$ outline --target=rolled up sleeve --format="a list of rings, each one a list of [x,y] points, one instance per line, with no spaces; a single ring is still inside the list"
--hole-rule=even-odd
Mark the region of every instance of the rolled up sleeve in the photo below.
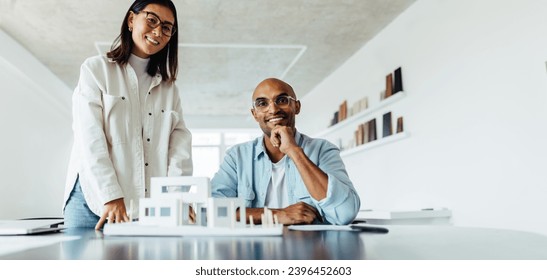
[[[312,199],[326,221],[331,224],[349,224],[355,219],[360,207],[360,199],[346,171],[345,166],[340,156],[338,148],[332,144],[328,143],[320,149],[318,167],[326,173],[328,177],[327,197],[319,201]]]

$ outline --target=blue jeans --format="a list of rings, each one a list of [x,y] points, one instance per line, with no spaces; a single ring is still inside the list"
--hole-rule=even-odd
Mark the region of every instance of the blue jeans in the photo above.
[[[64,228],[94,228],[100,218],[90,210],[85,199],[80,185],[79,178],[78,178],[75,183],[74,187],[71,193],[64,210]]]

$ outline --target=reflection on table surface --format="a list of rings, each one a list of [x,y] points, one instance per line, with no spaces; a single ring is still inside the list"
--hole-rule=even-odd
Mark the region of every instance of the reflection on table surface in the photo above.
[[[149,237],[104,236],[101,232],[88,229],[67,229],[61,234],[78,236],[82,238],[45,247],[33,249],[5,256],[2,258],[17,259],[148,259],[168,260],[173,259],[224,260],[251,260],[328,259],[362,259],[364,255],[364,248],[358,232],[342,231],[295,231],[289,230],[285,227],[283,236],[263,237]]]
[[[63,241],[0,256],[0,259],[69,259],[100,260],[104,259],[179,260],[191,259],[197,260],[333,260],[389,259],[410,260],[479,260],[483,259],[502,260],[511,260],[534,259],[547,260],[547,236],[542,234],[512,230],[447,226],[388,226],[389,233],[383,234],[353,231],[293,231],[285,227],[282,236],[266,237],[151,237],[104,236],[102,232],[89,229],[68,229],[63,232],[44,236]]]

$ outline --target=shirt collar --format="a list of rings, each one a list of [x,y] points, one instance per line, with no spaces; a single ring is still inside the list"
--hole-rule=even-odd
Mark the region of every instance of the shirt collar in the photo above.
[[[157,75],[152,76],[153,82],[153,84],[157,85],[158,84],[162,81],[162,77],[160,73],[155,74]],[[118,63],[112,59],[107,57],[108,61],[108,62],[113,63]],[[129,67],[134,68],[129,65],[129,63],[126,63],[125,67]]]
[[[151,87],[152,88],[158,85],[162,82],[162,77],[160,73],[155,74],[157,75],[152,76],[152,80]],[[128,63],[126,63],[124,67],[127,69],[131,69],[135,74],[136,76],[135,68],[134,70],[133,66]]]

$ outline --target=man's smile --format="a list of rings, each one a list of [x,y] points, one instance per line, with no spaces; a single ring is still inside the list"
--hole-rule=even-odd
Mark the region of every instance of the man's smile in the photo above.
[[[283,117],[276,117],[274,118],[270,119],[267,121],[271,123],[275,122],[278,122],[283,120]]]

